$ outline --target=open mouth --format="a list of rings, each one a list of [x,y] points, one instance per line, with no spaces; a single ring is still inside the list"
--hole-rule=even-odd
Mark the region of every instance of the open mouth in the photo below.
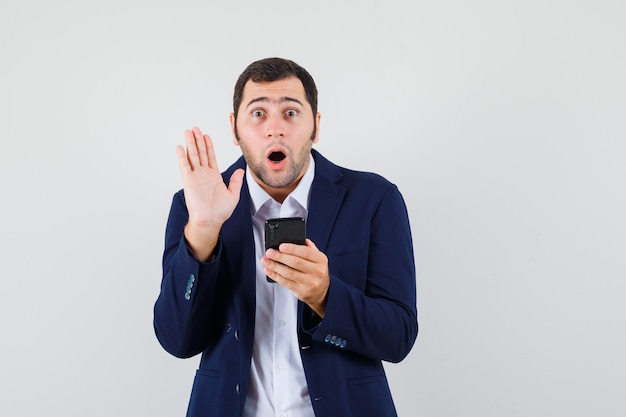
[[[276,163],[280,162],[286,158],[286,156],[283,152],[279,151],[276,151],[269,154],[268,159],[272,162]]]

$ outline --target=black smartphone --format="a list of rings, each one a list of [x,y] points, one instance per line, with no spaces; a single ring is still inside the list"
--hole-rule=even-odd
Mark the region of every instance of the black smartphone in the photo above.
[[[288,218],[277,218],[267,219],[265,222],[265,248],[266,250],[270,248],[277,249],[281,243],[290,243],[304,245],[306,242],[306,223],[304,218],[298,217],[290,217]],[[273,283],[274,281],[268,277],[266,277],[267,281]]]

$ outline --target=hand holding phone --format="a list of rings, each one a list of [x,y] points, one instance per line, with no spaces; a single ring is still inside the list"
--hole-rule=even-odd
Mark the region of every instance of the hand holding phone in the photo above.
[[[278,250],[279,245],[282,243],[290,243],[302,245],[306,245],[306,223],[304,218],[298,217],[291,217],[287,218],[277,218],[267,219],[265,223],[265,250],[272,248]],[[271,283],[276,282],[266,276],[267,281]]]

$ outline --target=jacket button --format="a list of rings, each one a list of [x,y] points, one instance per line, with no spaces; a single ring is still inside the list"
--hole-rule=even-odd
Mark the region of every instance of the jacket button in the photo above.
[[[345,348],[346,344],[347,346],[347,341],[345,339],[340,343],[339,347],[341,348]]]
[[[186,292],[184,297],[186,300],[190,300],[190,293]]]
[[[238,395],[240,392],[240,384],[236,384],[235,389]]]
[[[234,335],[235,339],[238,340],[239,340],[239,330],[235,330]]]
[[[324,341],[327,342],[329,342],[332,336],[331,334],[327,334],[325,337]]]

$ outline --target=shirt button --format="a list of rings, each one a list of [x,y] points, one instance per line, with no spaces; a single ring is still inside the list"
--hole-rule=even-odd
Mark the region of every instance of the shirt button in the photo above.
[[[286,368],[285,367],[284,363],[281,363],[278,365],[278,369],[282,370],[282,369]]]
[[[286,324],[287,323],[283,320],[281,320],[280,319],[279,324],[280,327],[284,327]]]

